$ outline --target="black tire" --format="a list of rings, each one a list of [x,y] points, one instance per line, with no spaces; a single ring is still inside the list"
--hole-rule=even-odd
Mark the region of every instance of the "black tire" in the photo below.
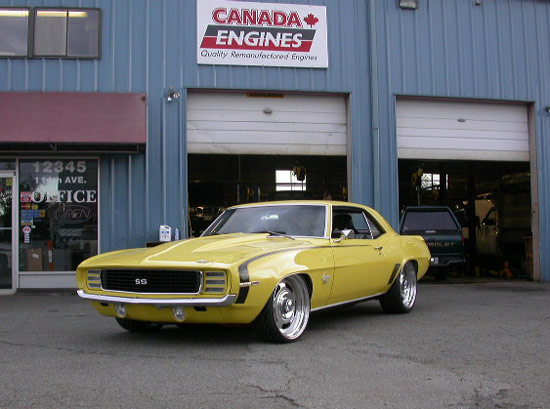
[[[306,282],[300,275],[294,275],[285,278],[276,286],[271,296],[260,314],[253,323],[254,328],[261,339],[270,342],[287,343],[297,341],[306,329],[308,323],[310,312],[310,296]]]
[[[413,309],[416,301],[417,281],[417,273],[415,265],[409,262],[404,265],[387,293],[380,297],[380,304],[385,313],[408,313]]]
[[[155,323],[144,321],[140,321],[123,318],[116,317],[116,322],[124,329],[130,332],[150,332],[160,330],[164,324]]]

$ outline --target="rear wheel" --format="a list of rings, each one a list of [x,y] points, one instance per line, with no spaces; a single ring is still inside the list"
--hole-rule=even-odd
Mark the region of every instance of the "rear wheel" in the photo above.
[[[163,324],[156,323],[144,321],[140,321],[122,318],[115,317],[116,321],[121,327],[130,332],[150,332],[162,329]]]
[[[412,310],[416,302],[417,284],[417,274],[415,265],[409,262],[404,265],[395,281],[386,294],[383,295],[380,299],[381,306],[384,311],[390,313],[407,313]]]
[[[296,341],[306,329],[308,323],[310,311],[310,297],[307,285],[303,278],[297,275],[293,275],[282,280],[275,288],[268,302],[260,314],[254,322],[254,326],[260,338],[267,341],[284,343]]]

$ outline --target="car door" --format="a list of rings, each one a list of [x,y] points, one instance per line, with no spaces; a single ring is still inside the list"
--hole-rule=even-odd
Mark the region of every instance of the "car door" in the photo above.
[[[478,226],[476,241],[476,247],[477,253],[482,255],[497,256],[497,212],[495,208],[492,208],[489,212],[479,227]]]
[[[330,299],[330,304],[334,304],[362,298],[380,293],[387,289],[389,279],[395,266],[397,251],[390,235],[385,232],[371,215],[365,209],[353,207],[335,207],[333,208],[332,223],[332,247],[335,265],[334,278]],[[342,239],[338,238],[343,230],[352,230],[347,238]]]

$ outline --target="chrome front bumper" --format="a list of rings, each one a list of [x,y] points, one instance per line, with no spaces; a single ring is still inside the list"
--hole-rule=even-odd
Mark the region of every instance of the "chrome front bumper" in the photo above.
[[[236,299],[236,295],[230,294],[220,298],[187,298],[183,299],[179,298],[166,299],[121,297],[113,296],[90,294],[87,293],[82,290],[78,290],[77,293],[81,298],[93,301],[104,303],[140,304],[142,305],[167,306],[188,306],[192,307],[209,306],[228,306],[234,303]]]

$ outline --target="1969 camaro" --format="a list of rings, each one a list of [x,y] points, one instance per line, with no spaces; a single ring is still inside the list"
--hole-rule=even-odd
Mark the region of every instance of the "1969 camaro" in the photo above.
[[[199,238],[171,242],[152,248],[122,250],[95,256],[83,262],[77,269],[78,294],[91,302],[101,314],[114,317],[124,329],[133,332],[153,330],[168,324],[201,323],[252,324],[261,338],[269,341],[288,342],[297,340],[306,329],[311,311],[377,298],[385,312],[406,313],[412,310],[416,300],[417,280],[424,275],[430,263],[430,252],[421,236],[401,236],[373,209],[357,204],[327,201],[288,201],[251,204],[232,207],[224,211]]]

